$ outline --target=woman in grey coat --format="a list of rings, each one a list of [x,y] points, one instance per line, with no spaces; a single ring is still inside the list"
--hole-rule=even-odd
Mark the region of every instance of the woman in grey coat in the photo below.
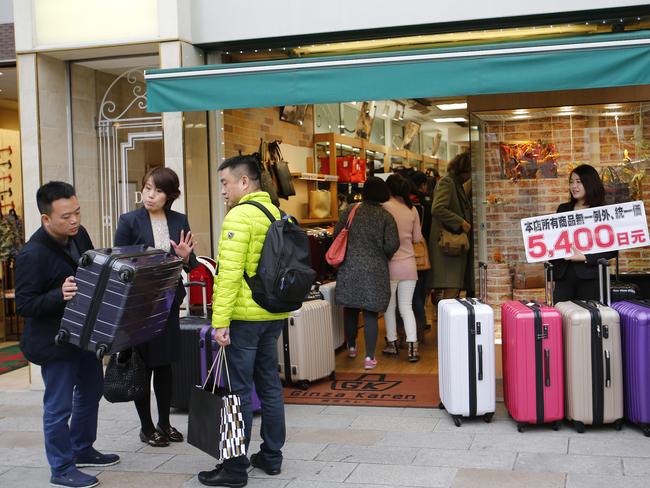
[[[357,350],[356,342],[358,317],[360,310],[364,311],[364,333],[366,352],[363,368],[372,370],[377,364],[375,354],[378,332],[378,313],[386,310],[390,299],[390,287],[388,262],[400,245],[396,223],[391,215],[380,205],[389,199],[390,194],[386,183],[378,177],[369,177],[365,183],[362,191],[363,203],[359,204],[349,229],[346,255],[337,273],[336,302],[344,307],[344,323],[349,357],[356,358]],[[342,212],[334,232],[334,238],[344,228],[350,212],[356,205],[352,205]]]

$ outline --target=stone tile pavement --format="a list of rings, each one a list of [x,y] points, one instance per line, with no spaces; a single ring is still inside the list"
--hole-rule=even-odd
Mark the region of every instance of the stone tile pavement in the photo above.
[[[257,469],[251,469],[248,486],[270,488],[468,487],[587,488],[638,488],[650,486],[650,441],[635,427],[628,425],[619,433],[610,428],[590,429],[584,434],[578,434],[566,424],[557,432],[544,428],[532,428],[520,435],[500,403],[493,424],[486,424],[481,420],[467,421],[458,429],[445,412],[434,409],[420,409],[286,405],[288,436],[282,473],[272,478]],[[185,443],[173,444],[167,448],[152,448],[138,441],[138,418],[132,405],[101,403],[97,449],[120,453],[122,462],[102,471],[88,471],[98,475],[103,487],[199,488],[196,472],[213,467],[214,460]],[[49,472],[43,450],[41,416],[42,391],[30,390],[25,369],[0,376],[0,487],[36,488],[48,486]],[[187,415],[173,412],[172,424],[186,432]],[[257,450],[260,440],[256,432],[251,451]]]

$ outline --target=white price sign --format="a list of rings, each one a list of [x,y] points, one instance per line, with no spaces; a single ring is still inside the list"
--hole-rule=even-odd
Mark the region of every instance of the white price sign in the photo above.
[[[526,253],[526,258],[529,263],[538,262],[567,257],[573,255],[573,246],[584,254],[588,254],[648,246],[650,240],[643,201],[636,201],[522,219],[521,226]]]

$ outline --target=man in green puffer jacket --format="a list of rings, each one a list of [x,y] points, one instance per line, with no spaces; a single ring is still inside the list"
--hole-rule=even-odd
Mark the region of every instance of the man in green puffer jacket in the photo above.
[[[257,161],[253,156],[236,156],[225,161],[219,168],[221,192],[230,210],[224,219],[219,246],[218,271],[214,285],[212,325],[214,338],[222,346],[227,346],[227,355],[232,391],[241,397],[244,420],[247,452],[251,436],[252,422],[251,393],[253,381],[262,405],[262,417],[261,434],[263,441],[259,452],[251,456],[250,462],[246,455],[226,460],[214,470],[199,472],[198,479],[203,485],[214,486],[242,487],[247,484],[247,469],[251,464],[272,476],[280,473],[282,458],[281,450],[285,440],[285,423],[282,387],[278,372],[277,342],[289,313],[270,313],[255,302],[244,278],[245,271],[249,276],[255,276],[268,229],[271,222],[261,210],[252,205],[236,205],[246,201],[261,202],[275,217],[280,218],[280,210],[272,204],[268,193],[261,191],[260,184],[261,176]]]

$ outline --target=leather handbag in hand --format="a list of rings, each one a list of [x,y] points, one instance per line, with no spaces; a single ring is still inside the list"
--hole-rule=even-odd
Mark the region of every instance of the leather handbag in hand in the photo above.
[[[136,401],[146,397],[151,392],[147,380],[146,366],[136,349],[132,348],[116,354],[111,355],[104,377],[104,396],[106,400],[112,403]]]
[[[268,144],[269,158],[271,163],[271,167],[277,183],[278,195],[281,198],[288,199],[288,197],[296,195],[292,176],[287,162],[283,158],[280,148],[280,141],[275,141]]]
[[[431,269],[431,265],[430,260],[428,247],[425,238],[418,242],[413,244],[414,254],[415,252],[416,266],[418,271],[425,271]]]
[[[442,228],[438,244],[443,254],[450,257],[458,257],[469,249],[469,240],[467,234],[463,232],[457,234],[451,232],[446,229]]]
[[[349,213],[346,224],[341,230],[332,243],[325,256],[326,260],[330,266],[336,267],[340,265],[345,259],[349,229],[355,214],[361,204],[356,204]]]

